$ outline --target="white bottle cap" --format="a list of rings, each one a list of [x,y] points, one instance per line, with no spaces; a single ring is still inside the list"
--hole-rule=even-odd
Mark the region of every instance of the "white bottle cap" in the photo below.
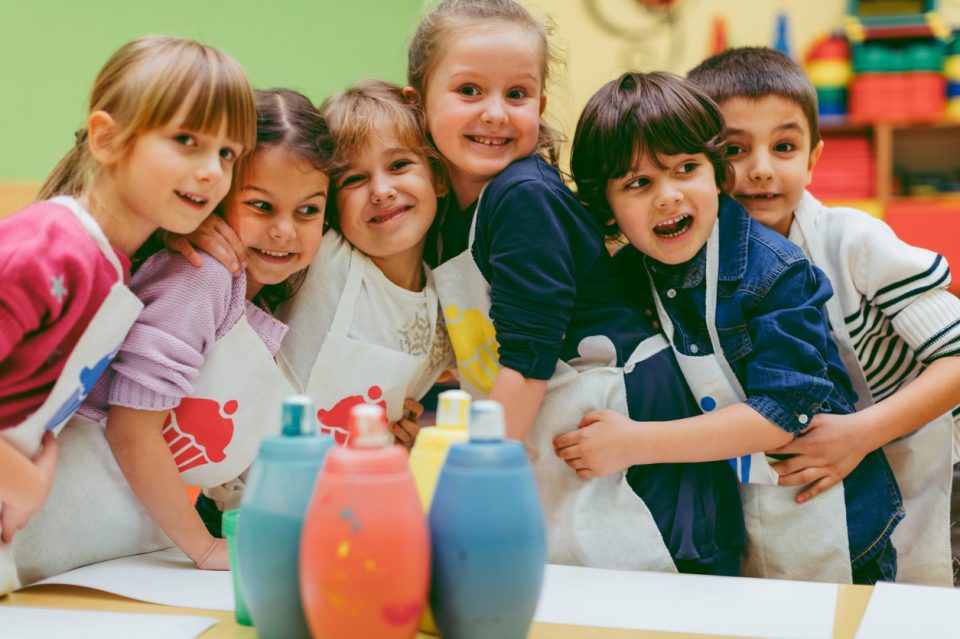
[[[503,409],[501,403],[491,400],[478,400],[471,405],[469,431],[471,441],[480,441],[501,440],[505,439],[505,425]]]
[[[469,413],[471,401],[471,395],[463,390],[455,389],[441,392],[438,396],[436,426],[453,427],[466,429],[469,421]]]
[[[348,445],[352,448],[371,448],[384,447],[390,445],[391,439],[383,408],[378,405],[366,404],[359,404],[352,408],[350,414],[349,430],[350,436]]]

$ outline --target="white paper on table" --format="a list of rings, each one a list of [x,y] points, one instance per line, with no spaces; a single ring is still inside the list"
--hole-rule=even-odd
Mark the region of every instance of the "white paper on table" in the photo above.
[[[34,639],[38,637],[50,637],[63,636],[72,639],[102,639],[106,637],[136,637],[140,639],[194,639],[219,622],[214,618],[194,616],[107,612],[8,606],[0,606],[0,626],[4,639]]]
[[[875,587],[855,639],[899,639],[914,637],[926,639],[949,638],[954,639],[960,635],[960,590],[952,588],[879,583]]]
[[[539,622],[587,626],[721,635],[762,639],[832,639],[838,586],[832,584],[630,571],[621,571],[554,565],[548,565],[543,588],[535,618]]]
[[[75,585],[111,593],[142,601],[170,606],[234,611],[233,589],[230,571],[199,570],[177,547],[150,553],[122,558],[86,566],[40,581],[33,585],[52,584]]]

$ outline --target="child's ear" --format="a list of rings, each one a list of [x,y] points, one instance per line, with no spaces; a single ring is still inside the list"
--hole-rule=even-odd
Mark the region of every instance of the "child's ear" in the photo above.
[[[825,144],[822,138],[815,147],[811,151],[808,163],[808,171],[807,184],[811,184],[813,172],[814,167],[822,153]]]
[[[87,123],[87,144],[91,154],[100,164],[105,165],[113,164],[119,157],[114,142],[118,127],[116,121],[106,112],[101,110],[90,113]]]
[[[412,103],[417,104],[420,102],[420,96],[418,90],[411,86],[405,86],[402,90],[403,96]]]
[[[547,101],[547,97],[544,93],[544,95],[541,95],[540,102],[539,114],[542,116],[544,114],[546,107]]]

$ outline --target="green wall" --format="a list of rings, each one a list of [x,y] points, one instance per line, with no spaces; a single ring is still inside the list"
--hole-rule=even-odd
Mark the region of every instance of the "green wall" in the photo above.
[[[98,71],[112,52],[126,41],[146,34],[169,34],[194,38],[227,51],[245,67],[255,87],[283,86],[297,89],[317,101],[363,77],[379,77],[400,82],[405,76],[405,51],[423,5],[420,0],[158,0],[0,0],[0,180],[42,180],[73,141],[73,132],[84,124],[89,90]]]

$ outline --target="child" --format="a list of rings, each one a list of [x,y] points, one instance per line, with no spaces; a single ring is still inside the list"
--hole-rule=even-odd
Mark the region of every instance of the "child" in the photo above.
[[[476,396],[488,396],[504,403],[510,437],[525,440],[532,458],[547,517],[550,561],[601,567],[737,574],[743,528],[734,476],[724,463],[646,468],[633,483],[645,501],[639,500],[621,474],[583,483],[552,454],[552,437],[574,426],[581,415],[592,408],[613,407],[652,420],[681,418],[696,412],[667,345],[642,311],[643,306],[620,278],[605,247],[602,232],[538,151],[551,152],[554,137],[541,119],[546,103],[544,88],[551,56],[545,27],[513,0],[446,0],[423,19],[410,47],[407,92],[423,103],[429,136],[445,160],[452,187],[450,207],[438,230],[435,275],[463,386]]]
[[[320,246],[329,180],[326,171],[333,149],[323,118],[306,97],[289,90],[257,91],[257,147],[238,175],[238,182],[221,209],[245,247],[247,264],[244,275],[235,279],[213,259],[196,270],[182,256],[162,250],[146,260],[130,283],[146,306],[115,360],[77,417],[76,435],[63,442],[63,448],[102,459],[105,488],[92,495],[89,477],[71,473],[58,479],[47,511],[47,528],[27,536],[33,547],[17,547],[17,559],[33,578],[66,568],[50,558],[37,558],[39,542],[58,540],[69,549],[58,561],[77,565],[148,550],[163,542],[156,525],[201,569],[228,569],[225,541],[211,537],[189,499],[183,482],[201,486],[221,508],[237,508],[243,481],[237,479],[255,459],[262,437],[279,431],[278,405],[292,391],[273,359],[287,328],[270,314],[275,305],[293,293],[299,275],[312,261]],[[105,433],[99,423],[106,417]]]
[[[126,288],[131,256],[157,228],[189,233],[205,218],[229,189],[235,163],[253,143],[253,103],[251,90],[240,65],[220,51],[189,40],[155,36],[129,42],[112,55],[94,82],[86,127],[77,133],[75,144],[49,177],[36,203],[0,223],[0,397],[0,498],[5,504],[2,522],[4,543],[8,543],[29,516],[38,509],[50,487],[56,451],[51,436],[44,437],[44,452],[30,465],[45,431],[57,431],[72,415],[110,361],[143,306]],[[0,594],[17,584],[8,546],[2,546],[0,561]]]
[[[436,216],[436,155],[424,137],[421,112],[404,97],[400,86],[377,80],[364,80],[328,100],[322,109],[330,125],[336,151],[331,177],[335,188],[327,220],[330,226],[316,260],[297,296],[278,313],[291,329],[278,356],[292,381],[316,401],[321,429],[334,435],[341,444],[347,440],[347,420],[351,406],[370,401],[385,406],[396,440],[409,447],[417,434],[422,407],[418,402],[442,372],[453,365],[453,355],[439,310],[434,279],[422,260],[425,236]],[[228,262],[235,260],[232,233],[208,222],[205,231],[189,239]]]
[[[789,442],[819,412],[849,412],[850,389],[820,309],[831,293],[829,284],[794,245],[755,223],[735,201],[718,194],[729,174],[722,140],[723,120],[715,104],[693,85],[666,73],[628,73],[604,86],[590,99],[578,123],[570,166],[581,197],[612,234],[621,231],[631,243],[616,256],[620,266],[637,280],[650,280],[662,325],[673,346],[689,386],[707,415],[670,424],[646,424],[633,429],[628,420],[608,412],[588,415],[580,431],[558,438],[559,453],[574,468],[600,474],[639,463],[717,459],[768,450]],[[897,556],[887,540],[902,515],[899,493],[882,452],[869,453],[827,505],[794,504],[793,491],[769,485],[777,480],[762,454],[737,459],[748,538],[745,571],[760,576],[850,581],[865,583],[894,578]]]
[[[898,552],[898,581],[946,585],[953,583],[949,551],[951,414],[960,401],[960,301],[946,290],[950,282],[949,267],[940,255],[902,243],[884,223],[855,209],[825,207],[805,190],[824,145],[818,130],[816,92],[801,68],[787,56],[767,48],[734,49],[707,59],[689,75],[718,103],[726,121],[729,155],[737,176],[731,192],[754,219],[801,245],[811,262],[827,274],[837,295],[826,305],[834,336],[858,396],[857,414],[815,416],[804,435],[779,451],[796,455],[777,466],[781,485],[811,485],[797,497],[799,502],[810,499],[843,479],[866,453],[883,445],[904,496],[906,517],[892,537]]]
[[[335,140],[337,161],[331,177],[335,186],[335,206],[330,206],[328,231],[318,258],[318,267],[309,273],[302,292],[283,314],[292,331],[281,352],[305,390],[316,401],[321,424],[341,441],[346,441],[349,407],[366,400],[384,406],[397,440],[410,447],[419,427],[416,421],[423,409],[419,402],[444,370],[453,366],[453,355],[440,312],[433,276],[423,263],[423,243],[438,209],[433,167],[437,158],[424,137],[420,111],[405,98],[400,86],[377,80],[364,80],[328,100],[323,108]]]

